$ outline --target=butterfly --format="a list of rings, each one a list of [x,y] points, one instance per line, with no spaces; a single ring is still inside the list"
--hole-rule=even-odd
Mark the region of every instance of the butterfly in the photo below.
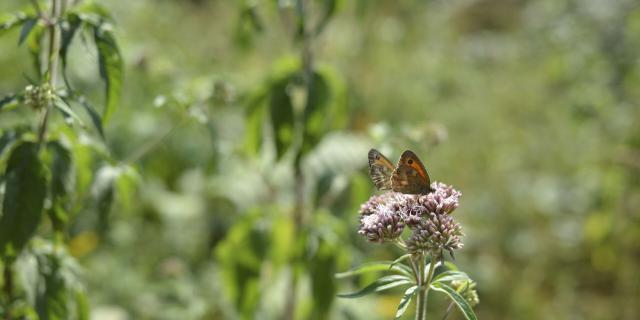
[[[424,166],[417,156],[412,151],[408,150],[403,152],[398,162],[395,166],[383,155],[375,149],[371,149],[368,154],[369,168],[369,174],[375,186],[380,190],[391,190],[407,194],[426,194],[432,191],[430,178]]]

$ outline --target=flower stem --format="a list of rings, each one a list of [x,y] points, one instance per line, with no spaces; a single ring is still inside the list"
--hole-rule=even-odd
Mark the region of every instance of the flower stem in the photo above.
[[[417,298],[416,309],[416,320],[426,320],[427,314],[427,298],[429,289],[429,285],[434,275],[435,267],[433,256],[431,254],[431,261],[429,265],[429,270],[425,275],[425,259],[423,259],[423,255],[419,255],[419,274],[417,278],[419,287]]]

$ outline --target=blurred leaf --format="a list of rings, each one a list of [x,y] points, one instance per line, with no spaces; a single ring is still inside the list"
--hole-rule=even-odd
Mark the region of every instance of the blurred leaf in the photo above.
[[[30,129],[26,128],[23,128],[17,127],[19,128],[14,128],[7,130],[5,130],[0,138],[0,155],[6,150],[10,148],[14,142],[20,138],[23,134],[26,131]]]
[[[400,319],[400,317],[404,314],[408,307],[411,301],[411,300],[415,295],[418,288],[418,286],[414,285],[406,290],[399,304],[395,315],[395,319]]]
[[[462,313],[467,320],[478,320],[472,308],[468,303],[456,290],[441,282],[431,283],[430,288],[436,291],[441,292],[447,295],[456,305]]]
[[[106,85],[106,92],[105,90],[106,101],[105,108],[103,112],[103,120],[106,124],[117,106],[121,93],[121,89],[123,74],[123,61],[117,44],[111,32],[101,27],[94,27],[94,39],[98,52],[99,60],[100,74]]]
[[[84,107],[84,108],[88,114],[92,122],[92,123],[97,130],[100,136],[103,140],[105,139],[101,116],[97,113],[93,107],[85,98],[81,96],[78,100],[79,104]]]
[[[293,143],[294,137],[294,113],[293,104],[290,96],[288,90],[293,74],[277,80],[271,85],[269,93],[269,106],[271,123],[274,135],[277,159],[280,159]]]
[[[114,194],[115,192],[114,187],[116,180],[120,174],[120,170],[116,167],[107,165],[97,170],[91,189],[92,197],[95,204],[98,216],[99,231],[102,233],[106,232],[109,226],[109,216],[114,198]]]
[[[338,273],[334,276],[339,279],[350,277],[367,273],[373,272],[388,271],[392,271],[400,273],[410,277],[413,276],[412,271],[406,265],[402,264],[394,264],[390,261],[388,262],[375,262],[367,263],[346,272]]]
[[[339,5],[339,0],[323,0],[323,13],[315,29],[315,35],[320,34],[324,29],[330,20],[336,12]]]
[[[27,38],[34,27],[37,23],[39,19],[36,17],[32,18],[29,18],[25,20],[22,26],[18,43],[18,45],[21,45],[26,38]]]
[[[71,122],[75,121],[82,126],[84,125],[82,120],[71,108],[66,100],[60,97],[56,96],[53,101],[54,106],[61,112],[67,121],[67,122],[71,123]]]
[[[372,283],[359,291],[347,294],[339,294],[336,296],[343,298],[356,298],[367,295],[372,293],[379,292],[390,289],[396,287],[408,284],[413,284],[414,282],[410,277],[402,275],[391,275],[382,277]]]
[[[453,281],[470,280],[469,276],[466,273],[458,271],[446,271],[439,274],[435,277],[434,278],[432,282],[448,282]]]
[[[22,25],[27,21],[36,17],[34,16],[28,15],[23,12],[19,12],[14,14],[11,18],[6,21],[2,22],[0,22],[0,35],[2,35],[6,32],[14,28]]]
[[[52,153],[53,157],[50,168],[51,172],[51,182],[50,195],[52,203],[48,212],[55,228],[60,231],[62,225],[66,224],[68,217],[68,196],[73,190],[75,186],[75,175],[71,152],[58,141],[52,141],[47,144],[48,151]]]
[[[320,319],[326,319],[329,312],[337,290],[334,275],[336,268],[337,260],[341,247],[337,238],[325,236],[319,236],[317,240],[318,242],[318,247],[314,255],[309,259],[307,259],[307,264],[308,272],[312,275],[311,279],[311,283],[314,305],[313,318]]]
[[[73,12],[66,15],[66,23],[61,25],[63,25],[61,32],[60,58],[62,65],[62,69],[61,71],[65,84],[69,90],[73,90],[68,78],[66,70],[67,70],[67,58],[69,47],[73,39],[76,32],[82,25],[82,21],[77,14]]]
[[[36,309],[41,319],[62,320],[69,318],[69,311],[67,301],[67,287],[61,271],[60,262],[56,256],[50,255],[39,258],[39,265],[40,271],[44,279],[44,290],[38,292],[36,299]]]
[[[245,149],[249,154],[253,155],[257,154],[263,141],[263,128],[265,112],[264,104],[263,103],[267,96],[267,92],[265,88],[260,88],[253,93],[249,99],[247,111],[245,116],[246,120],[245,141],[244,143]]]
[[[15,253],[19,253],[35,232],[41,220],[46,192],[46,183],[45,169],[38,156],[38,145],[33,142],[23,142],[13,150],[8,162],[5,174],[6,184],[3,205],[3,213],[0,219],[0,250],[4,250],[7,255],[7,246],[11,246]]]
[[[40,79],[42,71],[41,50],[42,38],[45,33],[45,27],[40,24],[36,24],[29,36],[26,40],[26,44],[28,49],[31,56],[32,61],[35,73],[38,79]]]
[[[215,256],[220,266],[226,291],[230,299],[234,302],[237,309],[241,311],[242,315],[247,318],[252,318],[259,302],[260,293],[259,288],[261,264],[267,259],[267,253],[270,246],[268,233],[264,226],[263,211],[256,210],[248,213],[233,225],[224,240],[219,243],[215,250]]]
[[[17,101],[20,97],[20,95],[16,94],[10,94],[0,99],[0,109],[1,111],[4,107],[5,106],[9,104]]]
[[[90,318],[89,305],[88,298],[84,290],[78,290],[78,292],[76,292],[75,299],[76,308],[75,312],[77,317],[77,320],[89,320]]]

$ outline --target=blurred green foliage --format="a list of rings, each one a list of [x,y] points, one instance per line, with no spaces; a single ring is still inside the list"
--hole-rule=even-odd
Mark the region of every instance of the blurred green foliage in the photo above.
[[[640,132],[640,8],[636,1],[512,0],[440,1],[310,1],[308,18],[312,21],[314,70],[311,90],[306,90],[303,74],[304,30],[295,1],[131,1],[113,0],[102,3],[110,10],[125,69],[122,97],[104,129],[104,143],[80,133],[69,149],[78,168],[73,184],[62,187],[74,200],[64,201],[72,215],[66,250],[57,252],[38,239],[25,251],[43,263],[19,260],[15,263],[31,264],[20,281],[27,303],[38,306],[77,296],[72,315],[89,313],[97,319],[189,319],[282,318],[291,282],[295,278],[296,318],[355,319],[392,319],[403,292],[350,301],[333,299],[336,294],[372,281],[363,276],[350,287],[339,287],[332,275],[366,261],[392,259],[398,255],[392,246],[369,244],[356,234],[358,206],[375,191],[366,174],[366,151],[374,146],[394,159],[404,149],[413,149],[425,163],[433,180],[448,182],[464,193],[456,214],[465,231],[465,246],[456,257],[456,264],[476,281],[480,302],[475,311],[480,319],[636,319],[640,317]],[[21,92],[33,77],[29,37],[17,48],[21,31],[15,29],[0,36],[0,95]],[[109,104],[96,62],[109,58],[78,41],[68,47],[67,78],[92,101]],[[9,129],[27,119],[19,110],[3,110],[0,120],[4,137],[17,134]],[[0,3],[2,15],[22,9],[24,1],[11,0]],[[449,302],[435,299],[428,316],[441,318]],[[58,157],[66,157],[51,146],[53,168]],[[297,211],[304,212],[299,229],[294,218]],[[13,162],[3,153],[2,171]],[[48,223],[44,221],[39,234],[47,238]],[[19,191],[4,187],[4,198]],[[53,124],[65,133],[62,118]],[[16,174],[39,175],[36,169]],[[0,230],[12,230],[13,226],[2,224]],[[449,319],[462,319],[454,311]],[[99,38],[108,46],[110,37]]]

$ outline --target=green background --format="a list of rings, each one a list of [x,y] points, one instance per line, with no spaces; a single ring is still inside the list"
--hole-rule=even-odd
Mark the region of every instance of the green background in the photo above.
[[[267,144],[256,150],[247,142],[248,136],[269,137],[269,130],[253,132],[249,119],[251,99],[300,55],[302,44],[295,37],[292,9],[279,9],[274,1],[250,1],[114,0],[101,2],[115,15],[115,34],[125,61],[123,97],[105,130],[105,149],[115,161],[129,164],[134,173],[117,183],[114,204],[106,218],[91,210],[80,210],[70,230],[68,249],[82,266],[92,314],[96,319],[186,319],[281,318],[289,274],[299,274],[298,318],[306,318],[324,309],[330,319],[388,319],[393,317],[401,291],[352,300],[332,299],[334,293],[350,291],[374,279],[338,282],[331,275],[368,261],[392,259],[400,255],[391,245],[370,244],[357,234],[359,205],[375,192],[366,174],[367,149],[376,147],[394,161],[405,148],[420,155],[433,180],[451,184],[463,193],[455,218],[463,225],[465,247],[456,253],[456,265],[476,280],[480,303],[475,309],[479,319],[638,319],[640,315],[640,60],[640,7],[635,1],[511,0],[441,1],[341,1],[322,33],[312,42],[315,65],[327,76],[331,103],[343,119],[321,131],[321,142],[304,158],[306,224],[310,230],[303,241],[293,239],[291,212],[297,203],[291,155],[277,159],[277,149]],[[16,47],[19,30],[0,37],[0,94],[15,92],[25,87],[31,68],[25,47]],[[69,73],[75,82],[101,104],[103,88],[97,73],[95,50],[78,42],[71,48]],[[440,297],[430,301],[430,317],[440,319],[447,304]],[[312,261],[289,268],[289,258],[301,249]],[[14,0],[0,3],[1,14],[19,10],[23,2]],[[323,1],[312,1],[311,17],[318,18]],[[3,113],[3,126],[17,120]],[[288,89],[295,103],[296,88]]]

